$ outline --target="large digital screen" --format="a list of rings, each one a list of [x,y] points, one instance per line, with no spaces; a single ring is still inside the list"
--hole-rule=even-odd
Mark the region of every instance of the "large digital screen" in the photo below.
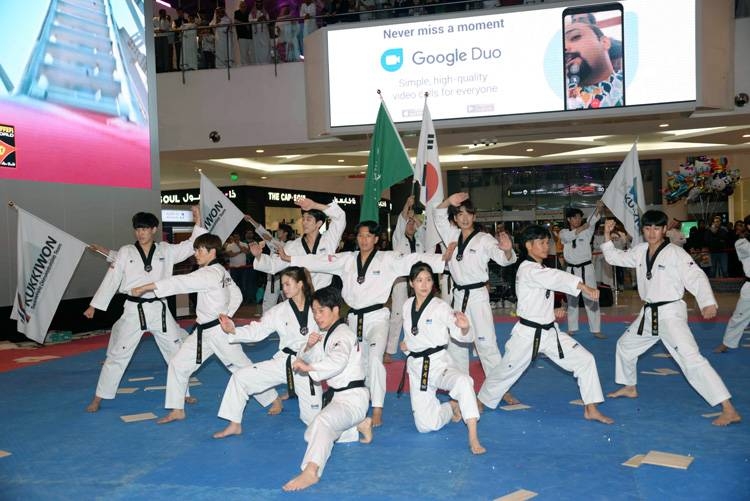
[[[6,22],[0,33],[0,158],[0,179],[20,180],[151,189],[152,181],[150,158],[147,73],[143,2],[138,0],[105,0],[96,2],[75,0],[47,0],[28,2],[4,2],[0,10]]]
[[[329,110],[330,128],[373,124],[379,104],[375,93],[380,89],[394,122],[420,121],[426,92],[433,120],[439,120],[581,110],[596,114],[595,109],[689,102],[696,100],[696,30],[694,0],[624,0],[564,8],[540,8],[523,11],[501,11],[477,16],[427,19],[423,21],[339,29],[333,28],[327,33]]]

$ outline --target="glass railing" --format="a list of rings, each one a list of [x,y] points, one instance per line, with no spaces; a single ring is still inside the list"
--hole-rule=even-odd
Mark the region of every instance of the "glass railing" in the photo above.
[[[229,68],[241,66],[277,64],[304,61],[303,38],[323,26],[386,19],[394,19],[418,16],[426,16],[500,7],[500,0],[471,1],[442,1],[402,0],[387,8],[374,9],[375,0],[370,0],[371,9],[350,11],[346,0],[333,1],[334,11],[313,16],[295,17],[282,15],[274,19],[262,19],[246,23],[214,23],[199,25],[186,22],[181,29],[167,31],[155,30],[156,73],[175,71],[188,71],[219,68],[226,68],[229,76]],[[515,1],[506,4],[518,4],[523,2]]]

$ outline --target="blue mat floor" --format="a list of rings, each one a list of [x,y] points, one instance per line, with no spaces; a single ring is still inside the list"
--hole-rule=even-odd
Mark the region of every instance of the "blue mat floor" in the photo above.
[[[200,403],[187,407],[188,419],[160,427],[153,421],[124,423],[119,416],[148,412],[163,416],[163,391],[143,391],[144,387],[166,384],[166,368],[152,339],[147,336],[135,354],[121,386],[140,388],[133,394],[120,394],[94,414],[83,412],[94,391],[105,350],[100,350],[0,374],[0,448],[13,454],[0,459],[0,500],[69,499],[143,500],[176,499],[416,499],[494,499],[522,488],[539,493],[538,499],[573,500],[587,499],[632,500],[695,499],[726,500],[750,499],[750,424],[746,423],[717,429],[701,414],[715,412],[690,387],[682,375],[660,376],[639,375],[639,399],[607,400],[600,408],[617,421],[612,427],[584,421],[581,407],[568,403],[580,397],[574,378],[543,358],[534,363],[512,390],[531,410],[485,412],[479,424],[480,439],[489,452],[481,457],[469,454],[464,424],[451,424],[435,434],[419,434],[414,427],[408,396],[387,395],[383,426],[376,429],[373,443],[336,445],[321,482],[302,493],[284,493],[279,487],[296,474],[306,446],[295,401],[286,401],[284,413],[272,418],[251,399],[246,410],[243,435],[215,441],[210,435],[226,425],[216,414],[229,374],[215,358],[194,375],[202,382],[190,390]],[[697,323],[692,326],[703,353],[722,376],[740,413],[750,420],[750,350],[743,348],[719,356],[710,352],[724,333],[722,324]],[[596,357],[604,392],[614,390],[614,345],[625,324],[604,323],[607,340],[594,340],[585,329],[576,336]],[[628,458],[654,450],[695,456],[687,471],[646,465],[636,469],[620,465]],[[665,367],[679,370],[673,360],[653,357],[665,351],[659,343],[640,359],[639,371]],[[277,345],[271,340],[245,348],[253,361],[271,357]],[[502,352],[512,324],[499,322],[496,326]],[[129,383],[128,378],[150,376],[155,380]]]

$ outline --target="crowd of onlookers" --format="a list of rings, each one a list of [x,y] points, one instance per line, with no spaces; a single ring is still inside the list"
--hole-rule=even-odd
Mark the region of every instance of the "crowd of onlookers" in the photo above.
[[[298,61],[304,59],[303,38],[319,28],[331,24],[445,13],[513,5],[541,3],[541,0],[400,0],[295,0],[301,3],[282,3],[270,5],[262,0],[241,1],[238,9],[231,15],[221,6],[212,11],[186,12],[178,7],[174,18],[163,8],[153,20],[155,39],[157,72],[204,69]]]

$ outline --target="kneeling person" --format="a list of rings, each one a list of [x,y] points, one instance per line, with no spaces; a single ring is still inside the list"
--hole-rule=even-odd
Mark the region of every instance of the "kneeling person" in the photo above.
[[[339,316],[343,301],[338,290],[332,287],[326,287],[313,293],[313,314],[316,322],[326,336],[311,332],[303,355],[294,362],[293,369],[306,373],[315,381],[327,381],[329,388],[324,396],[324,407],[307,428],[304,437],[308,444],[301,466],[302,473],[282,486],[285,491],[302,490],[318,482],[328,460],[335,441],[344,442],[356,441],[362,433],[361,443],[369,443],[372,438],[372,421],[366,416],[369,405],[369,393],[364,384],[365,368],[360,346],[353,332]],[[321,340],[323,344],[322,359],[316,359],[314,347]]]
[[[460,342],[470,342],[473,338],[469,330],[468,316],[458,310],[454,312],[448,304],[441,299],[433,296],[434,281],[432,268],[424,262],[419,262],[412,266],[409,276],[409,285],[414,289],[415,297],[407,300],[402,309],[403,327],[405,335],[402,345],[407,356],[404,372],[408,369],[412,410],[418,432],[438,431],[450,421],[458,422],[463,417],[468,429],[470,450],[475,454],[483,454],[487,450],[480,444],[477,434],[477,423],[479,415],[473,379],[459,369],[447,351],[448,342],[453,338]],[[441,403],[436,396],[436,390],[447,390],[453,400],[447,403]],[[404,373],[399,388],[400,394],[404,381]]]

